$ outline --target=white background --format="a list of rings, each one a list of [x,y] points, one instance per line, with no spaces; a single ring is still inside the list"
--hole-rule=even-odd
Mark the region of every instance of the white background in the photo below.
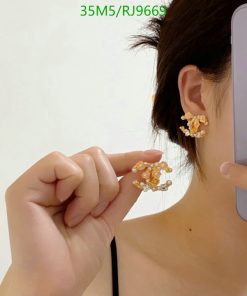
[[[0,0],[0,37],[1,41],[0,54],[0,133],[1,137],[0,154],[0,183],[0,282],[4,276],[11,261],[7,219],[4,192],[12,182],[34,163],[47,154],[55,150],[60,151],[66,155],[71,155],[92,146],[98,146],[108,153],[113,153],[136,150],[144,150],[154,148],[164,150],[163,159],[173,168],[173,172],[165,177],[171,179],[173,183],[168,192],[143,192],[125,219],[141,216],[164,210],[180,200],[186,189],[189,181],[189,174],[180,173],[179,168],[183,161],[183,151],[176,145],[167,142],[165,132],[155,144],[152,136],[150,119],[155,82],[156,50],[150,49],[128,50],[131,35],[143,32],[142,27],[150,17],[136,17],[121,16],[117,18],[104,16],[84,17],[80,16],[80,6],[92,4],[97,5],[124,4],[131,5],[160,4],[160,1],[82,1],[49,0],[39,1]]]

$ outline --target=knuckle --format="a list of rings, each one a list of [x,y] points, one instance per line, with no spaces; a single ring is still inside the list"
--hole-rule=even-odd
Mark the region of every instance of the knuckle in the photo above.
[[[94,163],[93,157],[89,154],[85,153],[86,154],[82,154],[81,156],[83,159],[83,161],[90,165]]]
[[[107,182],[103,184],[100,184],[100,194],[103,200],[110,202],[111,201],[116,197],[119,192],[119,183],[117,182]]]
[[[99,202],[99,196],[93,195],[89,200],[88,202],[91,209],[92,208],[93,208],[97,206]]]
[[[90,146],[90,149],[93,153],[98,154],[105,154],[104,150],[100,147],[96,146],[92,146],[91,148]]]
[[[69,167],[70,170],[72,174],[78,178],[78,180],[82,180],[84,177],[84,173],[81,167],[74,161],[70,158],[66,156],[62,153],[58,151],[54,151],[49,154],[49,156],[53,159],[54,163],[54,164],[62,161],[66,163]]]
[[[112,184],[112,182],[108,185],[109,187],[110,194],[115,197],[118,193],[119,191],[119,184],[117,180],[115,183],[115,180]]]
[[[48,155],[52,158],[59,159],[64,158],[64,154],[58,151],[53,151]]]
[[[11,200],[14,194],[13,193],[14,187],[14,183],[12,184],[6,189],[4,195],[5,193],[5,201],[6,203]]]
[[[78,179],[78,180],[82,180],[84,177],[84,173],[82,169],[77,165],[74,163],[72,166],[72,174],[76,176]]]

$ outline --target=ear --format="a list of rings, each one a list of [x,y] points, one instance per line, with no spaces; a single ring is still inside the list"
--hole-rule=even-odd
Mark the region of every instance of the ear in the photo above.
[[[184,113],[190,112],[195,115],[199,114],[203,114],[205,111],[205,107],[203,103],[202,96],[202,87],[203,79],[201,71],[194,65],[187,65],[181,69],[179,73],[178,80],[178,85],[180,96],[181,104],[184,111]]]

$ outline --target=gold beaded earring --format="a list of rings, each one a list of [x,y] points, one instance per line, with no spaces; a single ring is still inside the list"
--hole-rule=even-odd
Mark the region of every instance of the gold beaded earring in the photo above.
[[[187,125],[189,128],[189,130],[182,126],[179,127],[181,131],[186,135],[184,136],[189,136],[199,138],[201,138],[205,136],[206,132],[205,130],[198,131],[198,129],[202,122],[204,125],[208,125],[208,120],[206,116],[204,115],[198,115],[194,116],[189,112],[188,112],[180,118],[183,120],[188,120]]]
[[[164,191],[168,190],[168,187],[172,184],[172,180],[167,180],[164,184],[158,185],[160,181],[159,179],[161,174],[161,170],[165,170],[168,173],[172,171],[172,168],[169,167],[167,163],[163,161],[161,162],[150,163],[141,161],[137,162],[134,166],[133,165],[132,172],[136,173],[139,171],[144,170],[143,174],[142,172],[142,176],[145,180],[144,182],[140,182],[137,180],[133,181],[133,185],[134,185],[138,188],[144,190],[142,191],[147,191],[151,189],[153,191]]]
[[[143,170],[142,176],[144,180],[144,181],[139,182],[138,180],[133,181],[133,185],[142,190],[146,192],[146,191],[150,190],[155,191],[161,190],[159,191],[164,191],[168,190],[168,187],[172,185],[172,181],[171,180],[167,180],[164,184],[159,185],[160,182],[161,170],[167,171],[165,172],[168,173],[172,172],[172,168],[168,166],[167,162],[162,161],[160,162],[150,163],[142,161],[138,161],[132,168],[132,172],[136,173],[139,171]],[[154,103],[156,98],[154,94],[152,97],[152,102]]]

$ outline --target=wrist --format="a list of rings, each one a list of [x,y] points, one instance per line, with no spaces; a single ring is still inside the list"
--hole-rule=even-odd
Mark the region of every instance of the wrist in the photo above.
[[[67,289],[64,287],[67,285],[62,285],[62,283],[56,283],[52,286],[51,279],[47,278],[45,274],[41,275],[41,274],[38,275],[33,272],[28,273],[21,269],[10,265],[10,266],[0,286],[0,296],[45,296],[43,295],[50,296],[70,296],[72,295],[77,296],[81,296],[84,290],[80,286],[80,288],[75,287],[73,292],[71,288]]]
[[[11,265],[8,270],[0,286],[0,296],[30,296],[53,295],[55,296],[55,291],[51,291],[50,287],[49,287],[43,282],[41,278],[35,277],[35,274],[29,275],[22,271],[15,268]]]

